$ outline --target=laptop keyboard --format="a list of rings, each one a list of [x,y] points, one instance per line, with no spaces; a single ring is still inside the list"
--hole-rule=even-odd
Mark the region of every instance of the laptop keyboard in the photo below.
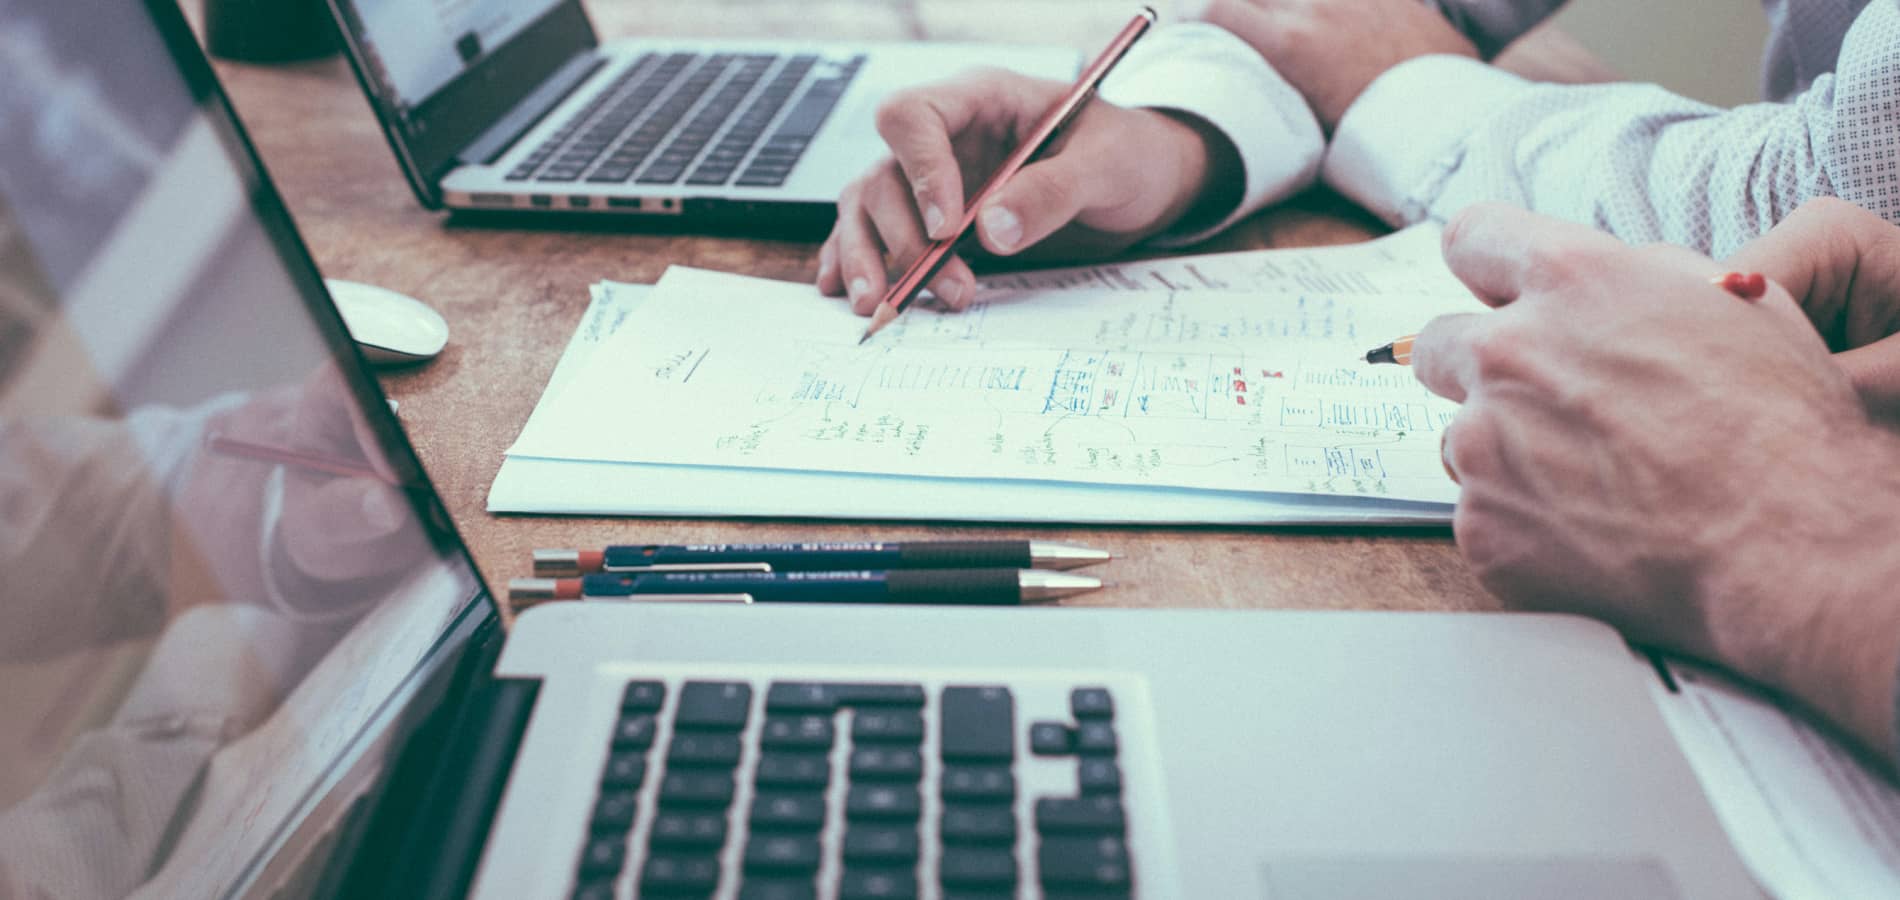
[[[1008,687],[841,682],[771,682],[763,687],[762,716],[753,716],[755,685],[746,681],[688,681],[671,693],[661,681],[635,681],[626,686],[576,873],[573,898],[602,900],[631,894],[643,898],[736,897],[742,900],[792,900],[822,896],[853,900],[939,896],[947,900],[1033,897],[1105,899],[1134,896],[1113,696],[1105,687],[1083,686],[1070,690],[1068,718],[1031,723],[1019,743],[1015,696]],[[1019,804],[1018,745],[1039,757],[1074,760],[1075,787]],[[1033,856],[1033,869],[1018,857],[1018,848]]]
[[[506,180],[563,183],[666,185],[777,187],[783,183],[863,65],[863,55],[843,62],[822,61],[817,55],[645,53],[506,174]]]

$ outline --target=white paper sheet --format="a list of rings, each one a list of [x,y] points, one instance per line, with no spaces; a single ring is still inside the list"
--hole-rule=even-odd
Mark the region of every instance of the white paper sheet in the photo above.
[[[620,332],[526,428],[510,454],[552,459],[840,472],[934,478],[977,478],[1352,496],[1448,504],[1457,494],[1438,461],[1438,434],[1456,407],[1425,392],[1406,368],[1366,366],[1359,358],[1367,346],[1416,329],[1442,311],[1479,308],[1465,291],[1391,294],[1322,295],[1295,290],[1273,293],[1072,288],[979,302],[962,314],[915,309],[866,347],[855,346],[862,320],[805,286],[675,267]]]
[[[1672,663],[1667,665],[1681,693],[1662,695],[1662,710],[1738,852],[1764,889],[1781,900],[1900,897],[1900,791],[1831,739],[1770,698],[1701,667]]]

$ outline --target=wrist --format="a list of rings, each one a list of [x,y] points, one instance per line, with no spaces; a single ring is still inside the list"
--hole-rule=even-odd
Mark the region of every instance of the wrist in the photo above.
[[[1221,131],[1201,117],[1175,110],[1155,109],[1143,111],[1154,119],[1168,152],[1160,158],[1173,162],[1164,169],[1172,180],[1163,193],[1169,198],[1162,213],[1143,236],[1166,232],[1189,232],[1199,230],[1221,220],[1239,205],[1244,184],[1244,168],[1237,149]]]
[[[1698,599],[1713,656],[1739,673],[1783,692],[1890,758],[1896,752],[1895,690],[1900,674],[1900,441],[1882,430],[1862,425],[1843,435],[1808,435],[1804,451],[1789,455],[1786,476],[1753,489],[1749,539],[1732,544]]]

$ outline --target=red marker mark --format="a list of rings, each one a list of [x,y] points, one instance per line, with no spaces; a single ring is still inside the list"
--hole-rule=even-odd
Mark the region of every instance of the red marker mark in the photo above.
[[[1262,370],[1261,373],[1262,377],[1270,379],[1283,379],[1284,375],[1282,371],[1276,370]]]

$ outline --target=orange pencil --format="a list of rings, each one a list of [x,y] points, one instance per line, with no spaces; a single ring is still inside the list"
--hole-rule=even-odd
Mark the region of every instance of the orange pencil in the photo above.
[[[1722,288],[1742,300],[1753,301],[1765,296],[1767,281],[1760,273],[1731,272],[1708,279],[1711,285]],[[1389,364],[1410,365],[1415,334],[1396,340],[1367,352],[1364,360],[1369,364]]]
[[[914,301],[925,285],[945,264],[958,240],[974,226],[979,210],[1003,185],[1034,158],[1087,104],[1108,74],[1130,49],[1158,20],[1153,8],[1144,7],[1090,66],[1085,69],[1069,92],[1037,125],[965,206],[956,234],[952,238],[935,241],[887,291],[859,343],[863,343],[891,322]]]

